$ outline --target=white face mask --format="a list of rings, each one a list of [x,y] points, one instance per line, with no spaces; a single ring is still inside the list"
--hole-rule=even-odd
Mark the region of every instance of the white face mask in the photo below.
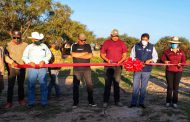
[[[142,44],[143,46],[147,46],[148,44],[148,42],[144,40],[142,40]]]

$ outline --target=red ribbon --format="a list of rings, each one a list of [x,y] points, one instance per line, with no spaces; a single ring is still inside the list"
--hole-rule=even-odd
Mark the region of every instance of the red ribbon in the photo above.
[[[48,68],[48,67],[52,68],[55,67],[53,68],[62,67],[74,67],[89,66],[122,66],[122,64],[110,63],[111,64],[107,63],[64,63],[60,64],[45,64],[41,67],[37,64],[36,63],[35,67],[33,67],[30,65],[29,64],[17,65],[17,68]]]
[[[41,67],[37,64],[33,67],[30,65],[29,64],[17,65],[17,68],[36,68],[37,69],[42,68],[46,68],[51,67],[49,68],[65,67],[74,67],[89,66],[123,66],[126,70],[127,71],[134,72],[138,72],[142,70],[144,66],[144,63],[139,60],[140,59],[132,60],[132,58],[129,58],[129,59],[125,61],[121,64],[113,63],[70,63],[54,64],[45,64]],[[155,63],[151,63],[147,65],[156,66],[170,66],[179,65],[177,64],[171,64]],[[181,64],[181,66],[190,66],[190,64]]]

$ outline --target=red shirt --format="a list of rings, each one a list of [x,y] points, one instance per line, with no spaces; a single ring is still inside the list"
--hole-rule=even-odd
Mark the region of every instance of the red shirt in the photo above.
[[[175,54],[175,52],[171,50],[173,49],[168,49],[166,50],[165,51],[163,55],[162,54],[162,59],[163,63],[165,61],[170,61],[171,64],[186,63],[186,58],[184,53],[180,48]],[[167,66],[166,70],[169,71],[177,72],[181,72],[183,70],[182,67],[174,66]]]
[[[110,39],[108,40],[106,40],[103,44],[102,48],[101,49],[101,53],[106,54],[106,58],[107,58],[113,62],[114,63],[116,63],[122,59],[123,52],[124,53],[128,52],[127,51],[127,48],[125,44],[122,40],[119,39],[118,41],[113,41]]]

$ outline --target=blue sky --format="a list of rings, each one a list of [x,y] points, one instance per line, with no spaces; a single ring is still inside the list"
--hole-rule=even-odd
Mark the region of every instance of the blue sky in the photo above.
[[[149,33],[151,37],[151,41],[154,43],[158,41],[161,37],[166,36],[180,36],[185,37],[190,40],[190,0],[56,0],[66,4],[72,8],[73,12],[72,17],[71,15],[72,20],[80,21],[83,24],[87,25],[88,29],[94,32],[97,37],[107,37],[110,33],[113,28],[117,28],[121,34],[125,33],[129,35],[129,36],[133,36],[140,39],[141,34],[145,32]]]

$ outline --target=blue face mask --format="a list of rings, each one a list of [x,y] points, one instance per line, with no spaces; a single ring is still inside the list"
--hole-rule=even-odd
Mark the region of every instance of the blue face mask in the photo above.
[[[178,46],[178,44],[171,44],[171,48],[174,49],[176,49]]]

